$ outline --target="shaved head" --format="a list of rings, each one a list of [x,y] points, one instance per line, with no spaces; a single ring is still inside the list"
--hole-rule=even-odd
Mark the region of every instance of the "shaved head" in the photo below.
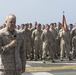
[[[16,16],[13,14],[8,14],[6,17],[6,25],[7,29],[11,31],[15,29],[16,25],[15,26],[16,22]]]
[[[14,14],[10,14],[6,16],[6,22],[9,18],[16,19],[16,16]]]

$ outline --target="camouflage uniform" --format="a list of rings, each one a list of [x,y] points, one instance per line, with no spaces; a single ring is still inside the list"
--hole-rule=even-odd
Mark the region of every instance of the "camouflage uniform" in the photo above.
[[[29,59],[31,59],[31,53],[32,49],[31,44],[31,31],[27,29],[28,30],[24,29],[26,30],[22,30],[22,32],[21,32],[24,38],[24,42],[26,54],[26,57]]]
[[[60,55],[60,39],[58,38],[58,34],[61,28],[57,28],[57,35],[56,39],[57,43],[56,42],[57,47],[56,45],[57,49],[57,53],[59,57]]]
[[[49,52],[50,59],[53,59],[53,53],[52,49],[53,43],[53,36],[51,32],[46,30],[47,29],[45,29],[42,34],[41,37],[43,44],[43,51],[42,58],[45,60],[47,52]]]
[[[23,43],[21,34],[19,33],[15,30],[14,29],[14,34],[13,35],[9,32],[8,32],[6,28],[2,28],[4,29],[0,30],[0,63],[1,61],[0,67],[1,71],[1,75],[21,75],[21,71],[23,67],[23,65],[24,67],[26,62],[25,57],[24,48],[22,44]],[[17,40],[17,44],[13,47],[12,48],[6,47],[8,48],[4,47],[10,42],[8,41],[12,40],[15,39]],[[21,52],[23,53],[20,53]]]
[[[32,55],[32,59],[34,59],[34,43],[32,38],[31,38],[31,42],[32,52],[31,51]],[[31,32],[31,37],[32,37],[32,33],[36,28],[35,27],[28,30],[32,31]]]
[[[32,37],[34,44],[35,49],[34,52],[34,57],[37,61],[39,55],[40,58],[42,58],[42,43],[41,38],[42,30],[37,30],[37,29],[32,32]]]
[[[76,57],[76,28],[73,28],[71,32],[71,34],[72,46],[73,57]]]
[[[64,31],[64,29],[61,29],[59,32],[58,37],[59,35],[60,41],[60,50],[61,48],[60,57],[61,61],[62,60],[64,56],[65,50],[67,55],[67,56],[70,60],[70,31],[68,30],[69,31]]]
[[[56,59],[57,55],[57,51],[58,53],[57,48],[57,44],[56,46],[57,42],[56,37],[57,37],[57,33],[56,29],[51,29],[50,27],[50,30],[53,36],[53,45],[54,43],[53,48],[53,52]]]

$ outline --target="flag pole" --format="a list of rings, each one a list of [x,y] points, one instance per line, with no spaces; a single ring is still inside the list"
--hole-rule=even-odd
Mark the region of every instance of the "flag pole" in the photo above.
[[[62,26],[64,27],[64,14],[65,12],[64,11],[62,12],[63,14]]]
[[[63,10],[63,16],[65,12]]]

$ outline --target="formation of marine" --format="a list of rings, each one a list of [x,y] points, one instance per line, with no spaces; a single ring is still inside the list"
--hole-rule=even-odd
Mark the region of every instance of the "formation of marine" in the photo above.
[[[48,60],[52,62],[55,62],[55,59],[60,59],[60,61],[63,61],[64,59],[65,58],[69,60],[73,60],[73,58],[76,58],[76,28],[72,26],[74,25],[72,24],[70,24],[68,30],[65,30],[61,23],[59,21],[57,25],[57,23],[52,23],[49,25],[50,24],[42,25],[39,23],[36,22],[36,20],[33,26],[32,23],[23,24],[19,25],[16,26],[16,30],[19,31],[24,39],[24,43],[23,44],[25,47],[25,51],[26,59],[29,60],[35,60],[35,61],[39,60],[43,60],[43,62],[44,64],[46,60]],[[0,30],[1,30],[7,26],[4,24],[1,26],[0,25]]]

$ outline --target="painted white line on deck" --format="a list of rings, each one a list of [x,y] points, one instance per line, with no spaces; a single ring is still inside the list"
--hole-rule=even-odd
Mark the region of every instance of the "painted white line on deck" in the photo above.
[[[26,63],[26,67],[33,67],[31,66],[27,64]]]
[[[54,75],[54,74],[46,72],[38,72],[34,73],[31,74],[35,75]]]
[[[33,73],[29,73],[25,74],[27,73],[22,73],[22,75],[54,75],[54,74],[46,72],[35,72]]]

